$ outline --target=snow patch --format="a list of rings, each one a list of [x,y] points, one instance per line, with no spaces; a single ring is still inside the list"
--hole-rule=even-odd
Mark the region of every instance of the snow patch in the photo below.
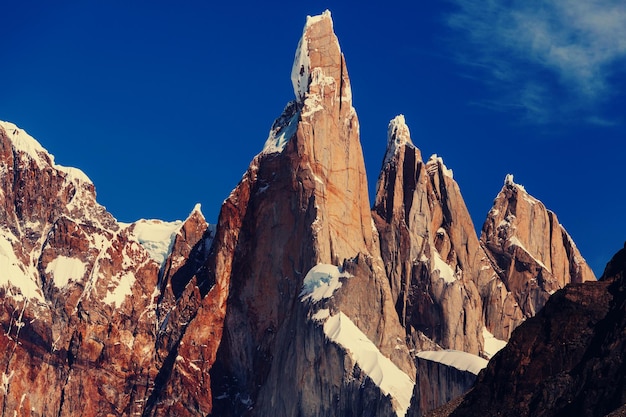
[[[433,272],[435,271],[439,271],[439,277],[444,279],[445,283],[452,283],[456,281],[455,273],[450,265],[449,265],[443,260],[438,252],[434,250],[434,257],[433,255],[434,265],[435,263]]]
[[[432,154],[426,165],[427,170],[431,175],[435,173],[440,169],[444,176],[448,177],[453,179],[453,171],[445,166],[443,159],[436,154]]]
[[[8,393],[10,382],[14,374],[14,373],[13,369],[8,376],[5,372],[2,375],[2,379],[1,383],[0,388],[4,393],[5,395]]]
[[[526,192],[525,188],[521,185],[514,182],[514,178],[513,174],[508,174],[505,176],[505,180],[504,182],[505,186],[507,186],[516,187],[525,192]]]
[[[302,36],[299,41],[295,54],[291,74],[291,79],[296,100],[302,104],[307,96],[309,88],[310,82],[315,76],[312,72],[309,54],[309,46],[307,36],[310,27],[325,19],[329,19],[332,29],[333,23],[330,11],[326,10],[322,14],[314,16],[308,16],[304,27]],[[349,89],[346,92],[347,98],[351,99],[351,93]],[[336,82],[333,78],[332,83]]]
[[[0,234],[0,286],[7,288],[7,295],[19,300],[24,298],[35,299],[45,304],[45,300],[34,278],[34,273],[27,268],[17,257],[14,251],[11,242],[4,236]],[[12,294],[11,287],[18,289],[21,294]]]
[[[496,338],[492,333],[490,333],[486,327],[483,327],[482,333],[484,340],[484,352],[485,356],[489,359],[493,357],[496,353],[506,346],[507,342]]]
[[[107,294],[103,300],[104,303],[118,307],[120,307],[124,301],[127,295],[132,295],[132,288],[136,279],[133,273],[128,272],[120,276],[112,278],[108,289]]]
[[[384,356],[359,328],[344,313],[340,312],[327,318],[323,326],[324,333],[329,339],[344,348],[364,373],[380,388],[382,392],[391,396],[393,400],[393,406],[398,416],[404,416],[408,410],[414,387],[414,381],[394,364],[391,360]]]
[[[86,269],[86,265],[82,260],[61,255],[49,262],[45,270],[46,274],[52,274],[54,284],[58,288],[62,288],[66,286],[70,280],[79,280],[84,276]]]
[[[266,154],[282,152],[289,140],[295,135],[300,117],[300,112],[295,112],[289,119],[286,124],[276,123],[272,127],[264,146],[262,153]]]
[[[517,237],[518,236],[511,236],[508,240],[508,242],[509,246],[513,246],[518,247],[525,252],[538,264],[543,268],[546,270],[551,272],[551,270],[541,261],[528,251],[522,243]]]
[[[296,100],[301,103],[304,99],[308,89],[310,73],[310,61],[308,47],[308,42],[306,34],[312,18],[308,15],[306,25],[305,25],[302,36],[299,42],[296,50],[291,73],[291,79]]]
[[[132,224],[132,236],[145,248],[152,259],[156,261],[162,266],[171,250],[175,238],[183,223],[180,219],[172,222],[167,222],[159,220],[148,220],[142,219]]]
[[[329,316],[330,318],[330,310],[328,309],[321,309],[311,316],[311,320],[318,322],[324,322]]]
[[[467,371],[476,375],[487,366],[488,361],[475,355],[466,352],[454,350],[442,350],[440,351],[423,351],[417,353],[417,357],[450,366],[462,371]]]
[[[342,286],[340,278],[348,278],[352,276],[348,273],[341,271],[339,267],[329,264],[323,264],[319,263],[310,269],[303,280],[303,287],[300,296],[301,301],[311,300],[315,302],[332,297],[335,291]]]

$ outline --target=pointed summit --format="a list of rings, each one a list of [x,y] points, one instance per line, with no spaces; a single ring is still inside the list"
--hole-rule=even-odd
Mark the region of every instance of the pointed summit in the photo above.
[[[410,137],[410,132],[405,120],[404,115],[400,114],[390,121],[388,126],[387,141],[387,147],[386,154],[384,159],[383,166],[389,163],[397,153],[401,147],[406,146],[414,147]]]
[[[328,116],[334,120],[340,119],[342,122],[339,128],[346,127],[351,130],[355,130],[358,137],[358,123],[352,103],[351,89],[344,57],[333,29],[333,22],[329,10],[320,15],[308,17],[300,40],[296,50],[291,76],[295,96],[295,100],[289,103],[273,124],[262,152],[268,154],[281,152],[296,134],[299,123],[316,124],[315,120],[319,119],[324,125],[328,125]]]
[[[300,107],[305,107],[303,113],[319,111],[321,105],[338,102],[340,107],[350,107],[352,98],[349,78],[343,54],[337,37],[334,32],[333,22],[330,11],[326,10],[323,14],[308,17],[296,50],[291,76],[295,97]],[[343,106],[347,102],[348,106]]]
[[[513,293],[526,317],[532,316],[543,306],[550,295],[570,282],[581,282],[595,279],[594,275],[563,226],[559,223],[556,215],[545,207],[540,201],[528,194],[524,187],[514,182],[513,175],[509,174],[505,178],[504,185],[495,200],[482,229],[481,242],[492,260],[501,279]]]
[[[339,102],[351,102],[351,92],[343,55],[340,48],[338,40],[333,30],[333,23],[330,12],[327,10],[319,16],[308,16],[303,32],[296,51],[291,76],[295,96],[298,103],[305,106],[311,112],[317,111],[325,98],[329,97]]]

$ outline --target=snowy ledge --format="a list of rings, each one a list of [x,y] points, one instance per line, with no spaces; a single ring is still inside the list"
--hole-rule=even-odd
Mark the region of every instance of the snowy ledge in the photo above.
[[[465,371],[470,372],[476,375],[487,366],[488,361],[475,355],[466,352],[454,350],[444,350],[440,351],[423,351],[416,354],[418,358],[440,363],[444,365],[453,367],[461,371]]]
[[[323,326],[323,330],[327,338],[345,349],[349,355],[359,367],[381,390],[385,394],[391,396],[393,407],[399,417],[405,416],[410,404],[415,383],[409,376],[401,370],[389,359],[382,354],[379,350],[355,324],[344,313],[340,312],[333,316],[327,315],[329,310],[321,310],[314,319],[322,320],[326,316]]]

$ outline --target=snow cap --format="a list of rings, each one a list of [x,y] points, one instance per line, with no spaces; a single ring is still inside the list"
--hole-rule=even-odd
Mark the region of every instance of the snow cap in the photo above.
[[[524,186],[521,185],[514,182],[514,178],[513,174],[507,174],[505,177],[504,186],[507,187],[507,186],[512,187],[516,187],[524,191],[526,191],[524,187]]]
[[[387,149],[383,166],[387,165],[396,154],[401,147],[406,145],[412,147],[414,147],[410,137],[410,132],[405,120],[404,115],[400,114],[390,121],[388,126],[387,141]]]
[[[442,158],[436,154],[432,154],[427,163],[427,168],[428,172],[433,172],[440,169],[444,175],[452,179],[453,179],[453,173],[452,169],[448,169],[444,163]]]

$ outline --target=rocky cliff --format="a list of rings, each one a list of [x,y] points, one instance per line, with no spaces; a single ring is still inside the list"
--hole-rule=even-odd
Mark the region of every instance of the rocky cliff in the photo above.
[[[119,223],[96,201],[94,185],[81,171],[56,164],[52,156],[24,131],[9,123],[0,123],[0,334],[1,415],[68,416],[73,415],[218,416],[351,416],[419,415],[463,392],[490,358],[521,322],[537,313],[554,290],[593,277],[577,249],[553,214],[509,179],[495,201],[479,240],[453,174],[436,155],[424,162],[401,115],[391,121],[374,206],[370,208],[367,181],[347,66],[334,31],[330,12],[308,18],[295,54],[292,76],[295,97],[272,125],[266,143],[222,206],[217,224],[209,225],[197,206],[185,221],[140,220],[130,224]]]
[[[389,125],[387,151],[377,185],[377,193],[373,210],[373,217],[380,234],[381,251],[391,286],[398,315],[413,343],[419,347],[419,335],[423,334],[442,347],[470,352],[477,355],[484,350],[482,331],[485,324],[481,291],[488,281],[498,279],[480,245],[472,222],[452,173],[435,154],[424,164],[419,150],[413,144],[403,116],[397,116]]]
[[[500,279],[512,296],[514,303],[506,308],[521,312],[525,318],[534,316],[543,306],[552,293],[571,282],[596,281],[595,276],[587,264],[569,235],[558,221],[557,216],[538,200],[527,193],[524,187],[515,183],[512,175],[507,175],[503,188],[497,196],[482,228],[481,243]],[[495,333],[507,339],[514,327],[501,328],[496,314],[494,323],[488,323]],[[502,300],[496,298],[495,302],[489,302],[487,309],[497,309]],[[508,294],[504,298],[506,303],[512,297]]]
[[[504,415],[511,416],[568,416],[572,415],[587,416],[624,415],[626,400],[626,365],[623,358],[626,354],[626,248],[619,251],[608,264],[600,281],[571,284],[556,292],[537,315],[529,319],[515,331],[509,343],[489,364],[476,385],[452,415],[457,416],[483,415],[488,416]]]
[[[189,253],[183,246],[194,246],[208,225],[196,209],[186,222],[139,221],[132,224],[120,224],[96,202],[94,186],[81,171],[55,164],[52,156],[24,131],[9,123],[2,123],[0,130],[1,231],[0,236],[0,294],[2,301],[0,320],[4,330],[0,338],[3,354],[0,365],[3,375],[2,415],[129,415],[142,412],[165,360],[181,334],[181,325],[170,326],[162,314],[180,295],[175,293],[180,284],[173,280],[173,263],[188,264]],[[162,264],[167,264],[167,273],[161,274]],[[176,242],[170,252],[172,238]]]
[[[404,340],[404,334],[394,310],[388,281],[384,272],[370,213],[365,169],[359,139],[358,119],[352,106],[350,84],[344,59],[333,31],[330,13],[308,19],[296,53],[292,75],[296,101],[289,103],[272,128],[264,150],[255,159],[230,198],[243,214],[230,270],[230,289],[223,338],[212,375],[221,381],[213,386],[220,399],[217,403],[220,415],[237,414],[247,410],[254,415],[343,415],[352,407],[352,398],[359,395],[359,387],[369,371],[340,343],[326,343],[325,331],[330,323],[341,319],[344,325],[337,325],[338,333],[345,326],[356,326],[373,345],[367,346],[392,361],[388,365],[409,375],[407,381],[413,378],[414,367]],[[336,286],[337,293],[313,302],[303,292],[328,285],[331,274],[318,277],[315,268],[336,270],[342,280]],[[407,407],[410,394],[402,405],[395,401],[394,408]],[[304,286],[308,276],[313,281]]]

